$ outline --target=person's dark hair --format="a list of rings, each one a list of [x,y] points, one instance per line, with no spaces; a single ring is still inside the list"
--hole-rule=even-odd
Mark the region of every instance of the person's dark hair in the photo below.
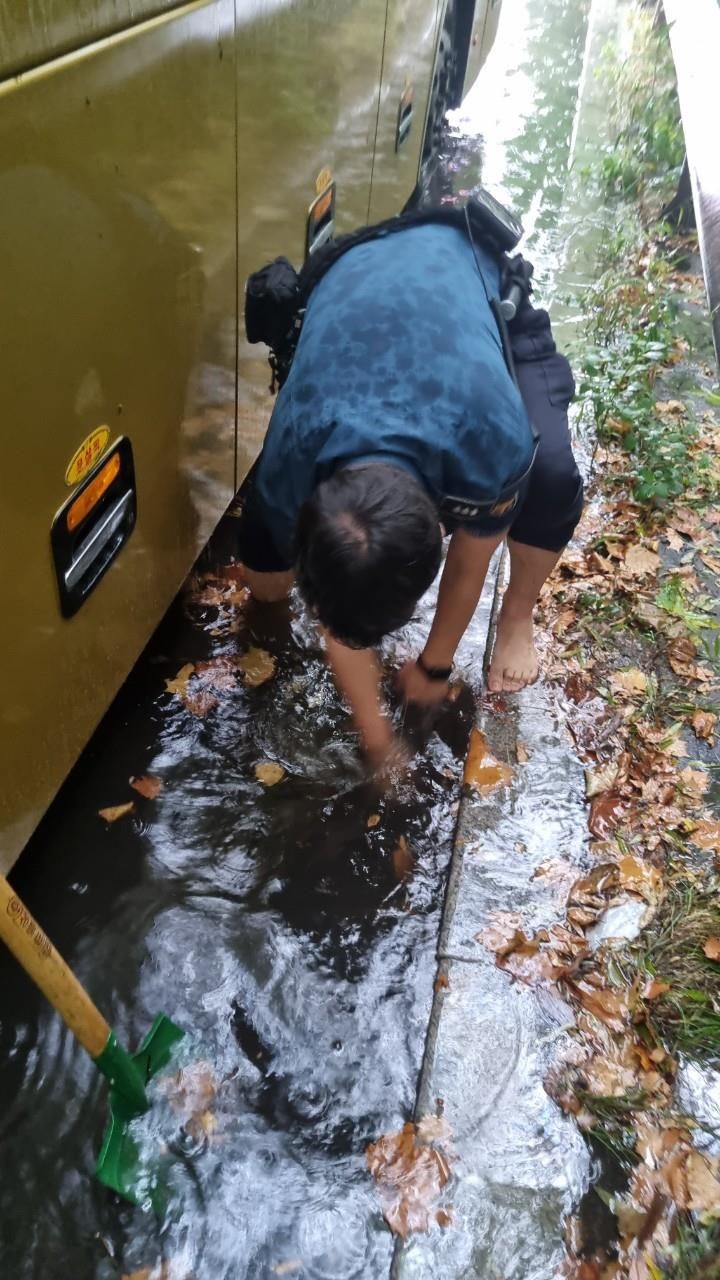
[[[433,581],[440,564],[442,537],[436,508],[418,482],[404,469],[385,464],[370,463],[353,467],[344,467],[318,486],[304,506],[299,520],[297,579],[305,601],[335,638],[353,648],[369,647],[410,620],[417,602]]]

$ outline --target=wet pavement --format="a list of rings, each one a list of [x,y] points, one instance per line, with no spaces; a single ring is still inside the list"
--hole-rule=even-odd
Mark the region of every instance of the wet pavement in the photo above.
[[[482,663],[496,591],[493,574],[457,665],[467,685],[426,740],[401,787],[384,798],[363,778],[349,721],[338,703],[314,630],[298,607],[258,610],[225,585],[216,604],[207,578],[173,607],[19,864],[12,881],[125,1041],[135,1047],[160,1009],[188,1030],[185,1058],[200,1063],[184,1112],[162,1100],[141,1125],[148,1149],[167,1150],[168,1209],[145,1213],[115,1201],[92,1178],[104,1118],[104,1091],[90,1064],[6,955],[0,955],[1,1271],[16,1280],[114,1280],[166,1261],[165,1280],[213,1280],[297,1275],[323,1280],[423,1276],[550,1280],[562,1255],[562,1216],[587,1185],[587,1155],[575,1130],[546,1097],[541,1083],[570,1017],[558,997],[538,996],[500,972],[475,936],[491,911],[523,908],[538,925],[561,914],[563,891],[540,885],[537,871],[551,858],[582,864],[586,827],[580,773],[550,692],[541,685],[515,699],[481,707],[481,723],[497,758],[512,765],[512,783],[488,796],[466,796],[458,819],[463,761],[482,683]],[[594,135],[592,65],[612,24],[615,4],[525,0],[504,23],[486,75],[458,118],[445,173],[457,190],[483,180],[528,213],[528,246],[544,296],[555,298],[558,320],[573,321],[558,303],[568,280],[592,269],[587,250],[598,232],[569,163]],[[451,1180],[442,1194],[449,1221],[396,1248],[366,1164],[366,1146],[411,1118],[443,1111],[449,1130]],[[419,648],[433,607],[429,597],[416,621],[385,650],[389,668]],[[231,663],[254,648],[273,656],[272,674],[253,688]],[[164,685],[192,662],[206,699],[191,709]],[[210,546],[201,571],[211,575],[230,559],[232,518]],[[127,781],[142,774],[162,779],[163,791],[154,801],[137,796]],[[135,813],[107,826],[96,811],[133,799]],[[276,786],[259,782],[255,767],[271,762],[284,771]],[[529,758],[518,764],[518,738]]]

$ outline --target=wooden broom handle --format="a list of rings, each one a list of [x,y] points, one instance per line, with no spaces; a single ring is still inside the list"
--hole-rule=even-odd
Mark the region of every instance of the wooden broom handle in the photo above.
[[[60,1015],[70,1030],[91,1056],[96,1059],[106,1045],[110,1031],[109,1026],[76,978],[4,877],[0,876],[0,936],[25,971]]]

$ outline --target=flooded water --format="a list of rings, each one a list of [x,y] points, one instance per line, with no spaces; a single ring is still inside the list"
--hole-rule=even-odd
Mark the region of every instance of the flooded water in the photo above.
[[[148,1148],[163,1152],[168,1168],[168,1206],[163,1212],[141,1212],[109,1196],[91,1176],[105,1118],[105,1089],[87,1060],[6,954],[0,955],[0,1152],[0,1227],[2,1274],[16,1280],[114,1280],[166,1261],[165,1280],[235,1280],[297,1274],[320,1280],[375,1280],[390,1274],[394,1244],[366,1166],[366,1146],[413,1116],[420,1083],[438,964],[438,944],[459,801],[462,765],[480,683],[485,615],[467,637],[460,663],[469,685],[431,733],[399,790],[383,797],[364,779],[348,719],[340,708],[314,632],[298,605],[267,610],[200,603],[198,592],[176,603],[12,876],[16,887],[127,1043],[134,1048],[161,1009],[189,1032],[182,1052],[196,1067],[197,1099],[178,1115],[162,1101],[142,1125]],[[482,179],[523,213],[543,296],[560,299],[567,280],[590,269],[587,247],[596,234],[570,161],[593,138],[592,67],[616,6],[579,0],[519,0],[507,3],[491,64],[455,120],[442,185],[460,190]],[[514,1082],[494,1120],[508,1125],[504,1141],[536,1161],[533,1185],[522,1205],[483,1174],[475,1194],[503,1250],[468,1245],[461,1270],[419,1269],[407,1274],[495,1276],[525,1280],[554,1273],[560,1210],[584,1178],[578,1151],[553,1137],[549,1100],[541,1093],[535,1015],[526,1010],[510,1050]],[[233,680],[211,692],[218,704],[199,717],[164,687],[182,668],[255,647],[274,656],[274,674],[255,688]],[[548,771],[541,771],[548,840],[562,840],[566,806],[581,812],[570,791],[552,809]],[[429,599],[416,622],[387,651],[391,660],[413,651],[432,613]],[[209,549],[203,571],[211,573],[231,556],[231,518]],[[146,773],[163,780],[159,798],[147,801],[129,790],[128,778]],[[495,1070],[493,1055],[478,1046],[473,1077],[476,1092]],[[554,744],[541,706],[536,764],[551,760]],[[96,811],[132,799],[136,812],[107,827]],[[490,964],[485,973],[487,1005],[500,1007],[505,987]],[[256,767],[272,761],[285,772],[276,786],[257,781]],[[462,949],[462,912],[456,910],[451,950]],[[576,1162],[577,1172],[560,1191],[562,1161]],[[529,792],[524,801],[531,822],[539,797]],[[523,736],[532,738],[533,702]]]

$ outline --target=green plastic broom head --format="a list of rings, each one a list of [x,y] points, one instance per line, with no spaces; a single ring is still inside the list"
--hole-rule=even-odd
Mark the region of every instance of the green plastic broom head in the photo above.
[[[130,1121],[149,1110],[149,1103],[145,1088],[148,1081],[169,1064],[174,1047],[185,1034],[165,1014],[159,1014],[138,1050],[132,1056],[120,1046],[112,1031],[102,1052],[95,1060],[95,1064],[110,1082],[110,1117],[96,1166],[96,1175],[103,1184],[133,1204],[145,1203],[150,1195],[146,1163],[141,1160],[141,1153],[136,1142],[128,1131]]]

